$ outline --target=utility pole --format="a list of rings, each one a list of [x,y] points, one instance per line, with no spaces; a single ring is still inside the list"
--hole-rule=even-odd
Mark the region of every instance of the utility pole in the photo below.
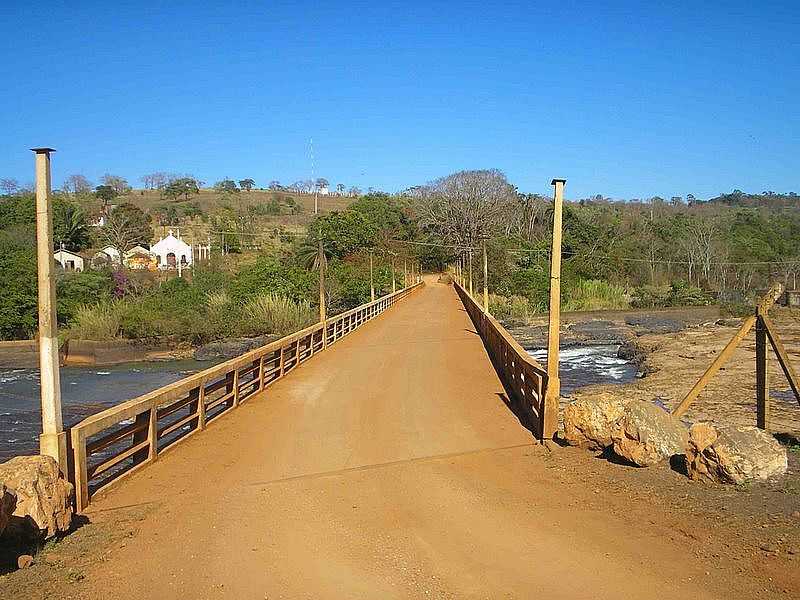
[[[375,300],[375,292],[373,272],[373,254],[374,250],[370,249],[369,254],[370,276],[370,287],[371,301],[374,302]]]
[[[391,263],[392,281],[392,293],[396,293],[396,283],[395,264],[395,260],[394,253],[392,253]]]
[[[55,151],[51,148],[34,148],[35,158],[36,223],[37,233],[39,352],[42,422],[42,433],[40,437],[40,454],[54,457],[63,474],[67,475],[67,454],[66,433],[64,433],[61,400],[58,341],[53,251],[53,226],[52,222],[50,153]]]
[[[549,317],[547,362],[547,388],[544,401],[544,416],[542,422],[542,439],[552,439],[557,431],[558,425],[560,390],[559,365],[560,319],[560,304],[561,300],[560,285],[563,193],[566,179],[553,179],[551,183],[554,187],[554,203],[552,245],[550,266]]]
[[[483,307],[484,313],[489,314],[488,276],[488,263],[486,241],[485,235],[482,240],[483,268]]]

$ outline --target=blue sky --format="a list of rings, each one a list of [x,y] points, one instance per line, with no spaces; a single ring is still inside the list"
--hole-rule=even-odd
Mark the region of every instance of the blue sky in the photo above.
[[[0,5],[0,60],[4,82],[0,98],[0,176],[31,181],[34,161],[27,149],[36,145],[54,146],[54,186],[71,173],[83,173],[95,182],[105,171],[125,176],[132,182],[155,170],[191,173],[206,181],[251,177],[261,186],[274,179],[287,183],[310,177],[309,138],[313,137],[318,173],[337,183],[395,191],[462,169],[499,168],[523,191],[549,193],[551,177],[566,177],[568,198],[598,193],[623,198],[694,194],[703,199],[732,189],[800,191],[800,2],[541,2],[201,2],[24,2],[7,0]]]

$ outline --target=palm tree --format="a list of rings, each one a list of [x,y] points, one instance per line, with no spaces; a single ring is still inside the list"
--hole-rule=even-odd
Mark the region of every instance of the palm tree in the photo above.
[[[71,251],[77,251],[89,245],[90,239],[89,230],[83,210],[78,206],[69,202],[59,202],[54,204],[54,241],[56,249],[62,246]]]

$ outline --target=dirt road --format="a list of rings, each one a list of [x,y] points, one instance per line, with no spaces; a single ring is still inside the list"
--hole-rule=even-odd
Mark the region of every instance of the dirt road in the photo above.
[[[237,599],[318,598],[522,598],[577,599],[752,598],[774,591],[769,568],[754,576],[757,565],[699,551],[709,527],[678,535],[670,508],[631,498],[584,480],[579,467],[564,458],[571,450],[548,451],[535,443],[500,399],[502,388],[453,290],[432,281],[421,291],[323,353],[249,403],[190,440],[92,505],[88,525],[76,533],[76,556],[99,553],[78,576],[66,577],[62,589],[48,591],[72,598]],[[795,594],[799,588],[793,575],[775,576],[777,592]],[[128,530],[130,534],[107,541],[86,533],[94,531]]]

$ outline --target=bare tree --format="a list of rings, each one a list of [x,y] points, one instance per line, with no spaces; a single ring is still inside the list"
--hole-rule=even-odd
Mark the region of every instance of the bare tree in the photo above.
[[[69,193],[75,196],[90,194],[93,190],[93,184],[84,176],[80,174],[73,174],[66,178],[62,185],[62,189],[65,193]]]
[[[118,195],[124,194],[130,191],[130,187],[127,180],[123,177],[109,174],[106,174],[101,177],[101,183],[110,187],[113,188]]]
[[[472,245],[483,235],[499,224],[502,216],[509,208],[517,196],[516,189],[508,181],[500,170],[464,171],[458,172],[434,181],[423,188],[419,202],[419,206],[422,225],[434,231],[446,240],[456,244]]]
[[[17,180],[12,178],[2,178],[0,181],[0,189],[4,194],[9,195],[13,194],[19,190],[19,184]]]
[[[161,172],[153,172],[155,173],[148,174],[141,177],[141,180],[145,188],[149,190],[163,189],[169,183],[171,178],[167,173]]]

